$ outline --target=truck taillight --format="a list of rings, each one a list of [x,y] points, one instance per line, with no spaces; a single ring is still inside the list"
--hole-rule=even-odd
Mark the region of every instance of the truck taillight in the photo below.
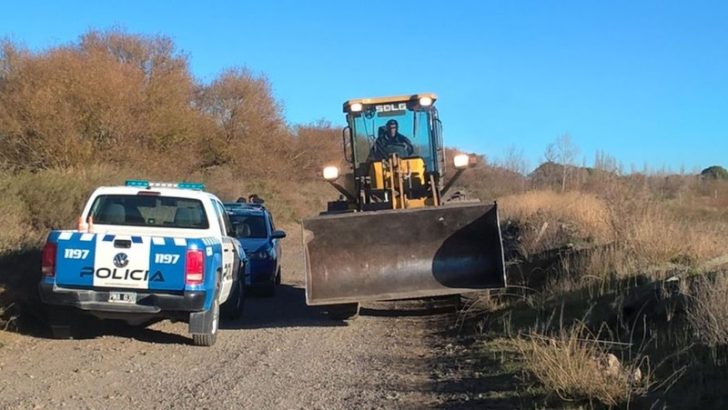
[[[55,275],[56,262],[57,244],[53,243],[46,243],[42,251],[42,265],[42,272],[43,276],[54,277]]]
[[[204,279],[204,255],[202,250],[192,249],[188,249],[186,254],[185,277],[185,283],[188,285],[198,285],[203,283]]]

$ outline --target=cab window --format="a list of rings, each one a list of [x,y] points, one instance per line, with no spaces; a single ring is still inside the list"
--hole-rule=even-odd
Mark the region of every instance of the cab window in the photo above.
[[[96,196],[89,215],[93,217],[94,223],[108,225],[121,225],[145,227],[155,227],[197,229],[207,229],[209,226],[202,202],[196,199],[160,196],[144,195],[113,194]]]

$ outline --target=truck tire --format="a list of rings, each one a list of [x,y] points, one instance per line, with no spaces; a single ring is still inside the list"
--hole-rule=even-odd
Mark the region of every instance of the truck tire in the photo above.
[[[326,307],[326,312],[328,317],[335,320],[352,320],[359,316],[360,304],[358,303],[348,303],[346,304],[342,304],[330,305]]]
[[[222,304],[221,309],[222,316],[226,319],[237,319],[241,317],[243,310],[245,296],[244,293],[244,286],[242,281],[236,281],[235,285],[236,289],[231,290],[231,294],[226,302]]]
[[[207,319],[212,322],[208,325],[211,329],[211,333],[198,334],[196,333],[192,335],[193,340],[193,344],[197,346],[211,346],[215,344],[217,336],[218,330],[220,310],[220,306],[219,301],[216,295],[212,305],[210,314]]]

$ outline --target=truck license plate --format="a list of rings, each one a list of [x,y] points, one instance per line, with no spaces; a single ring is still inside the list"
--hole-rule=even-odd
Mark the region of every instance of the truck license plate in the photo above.
[[[136,303],[136,293],[132,292],[115,292],[113,291],[109,293],[109,302],[122,303]]]

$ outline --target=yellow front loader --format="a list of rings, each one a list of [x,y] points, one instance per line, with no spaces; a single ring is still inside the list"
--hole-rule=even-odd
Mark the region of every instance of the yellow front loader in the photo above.
[[[308,305],[336,305],[341,318],[357,314],[359,302],[445,295],[502,287],[506,284],[502,242],[496,203],[450,200],[447,190],[471,161],[466,154],[454,157],[455,175],[446,180],[442,127],[435,105],[437,96],[428,94],[349,100],[344,105],[348,126],[343,131],[344,152],[351,172],[342,173],[335,167],[324,168],[324,177],[341,193],[340,200],[329,202],[327,211],[303,221],[306,264],[306,296]]]

